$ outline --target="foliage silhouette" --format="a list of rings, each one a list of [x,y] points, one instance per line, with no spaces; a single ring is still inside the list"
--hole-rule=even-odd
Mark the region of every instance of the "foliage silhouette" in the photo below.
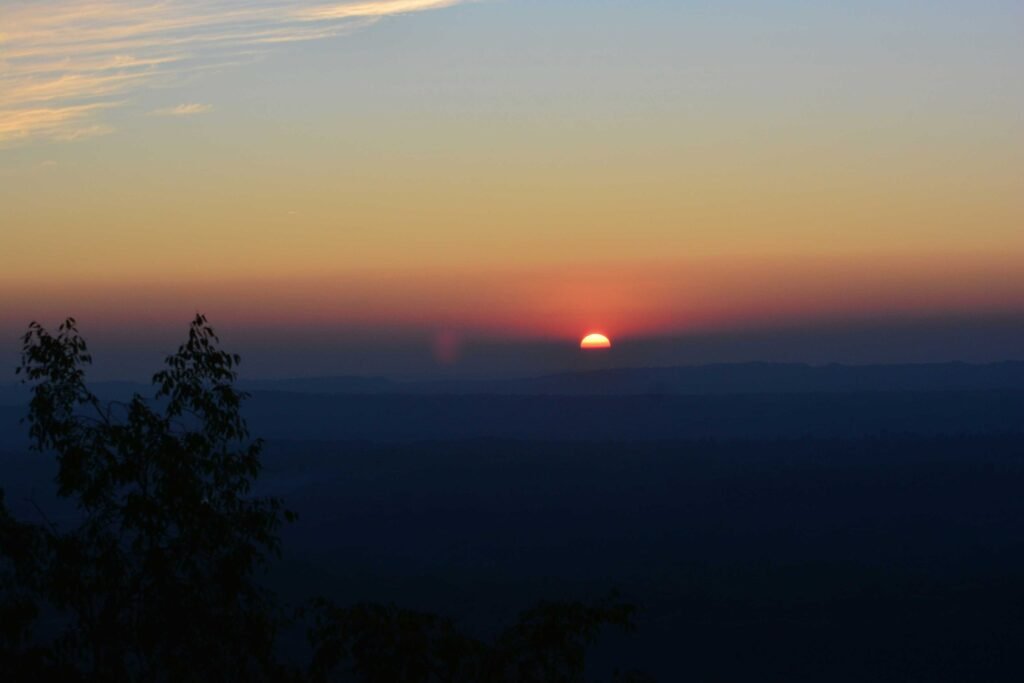
[[[435,681],[468,682],[477,681],[539,683],[572,683],[584,680],[585,653],[604,625],[632,628],[633,606],[617,601],[614,595],[593,605],[568,602],[545,602],[521,614],[518,622],[506,629],[490,644],[461,635],[450,619],[388,606],[362,604],[342,609],[321,600],[311,603],[315,621],[309,630],[309,639],[315,649],[309,677],[313,681],[350,680],[346,675],[372,683]]]
[[[47,606],[69,617],[51,652],[53,662],[103,680],[192,680],[204,676],[221,680],[256,680],[270,676],[274,669],[271,657],[276,625],[273,599],[251,579],[254,571],[279,551],[278,527],[291,516],[278,499],[249,496],[259,466],[260,441],[250,441],[239,409],[243,396],[232,387],[238,358],[216,348],[217,338],[202,316],[195,318],[186,341],[153,379],[160,408],[136,395],[126,404],[103,405],[85,386],[83,366],[92,360],[72,318],[61,325],[55,337],[33,322],[23,339],[23,359],[18,371],[34,386],[28,419],[33,449],[57,453],[59,495],[77,500],[82,522],[66,534],[53,527],[29,530],[5,519],[5,554],[26,546],[34,549],[30,558],[13,558],[19,584],[46,598]]]
[[[134,396],[126,403],[103,403],[86,386],[84,369],[92,360],[73,318],[63,322],[54,336],[33,322],[24,336],[19,372],[33,389],[27,421],[33,450],[56,454],[58,493],[77,502],[80,521],[72,530],[20,522],[9,515],[0,489],[0,667],[13,681],[44,677],[91,681],[495,681],[582,682],[586,650],[604,624],[631,627],[632,607],[612,599],[597,604],[545,603],[529,611],[490,644],[459,633],[452,619],[387,606],[364,604],[343,608],[319,598],[288,618],[274,596],[255,580],[271,559],[280,555],[279,529],[295,518],[279,498],[252,496],[252,486],[260,471],[261,440],[252,440],[240,411],[245,395],[234,388],[239,357],[222,351],[205,317],[198,315],[190,326],[187,339],[154,377],[155,400]],[[284,664],[275,657],[278,633],[305,622],[313,657],[307,668]]]

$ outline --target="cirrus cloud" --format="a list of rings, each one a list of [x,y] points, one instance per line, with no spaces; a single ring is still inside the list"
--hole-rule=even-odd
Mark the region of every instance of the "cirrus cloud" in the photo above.
[[[212,109],[211,105],[198,103],[186,103],[171,107],[159,109],[149,112],[153,115],[162,116],[189,116],[204,113]]]
[[[110,126],[102,121],[100,112],[123,103],[132,92],[156,85],[169,85],[197,72],[247,61],[281,43],[325,39],[358,30],[388,16],[446,8],[473,0],[368,0],[344,2],[315,0],[17,0],[0,6],[0,144],[31,140],[70,140],[110,132]],[[209,105],[185,104],[151,112],[175,117],[205,112]]]

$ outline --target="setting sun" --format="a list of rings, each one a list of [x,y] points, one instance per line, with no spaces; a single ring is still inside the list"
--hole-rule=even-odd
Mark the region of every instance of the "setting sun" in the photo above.
[[[607,349],[611,348],[610,340],[604,335],[594,333],[596,334],[590,334],[583,338],[580,344],[580,349]]]

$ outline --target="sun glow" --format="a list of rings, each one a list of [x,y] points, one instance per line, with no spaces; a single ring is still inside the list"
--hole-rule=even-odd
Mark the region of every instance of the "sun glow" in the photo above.
[[[580,349],[607,349],[611,348],[611,342],[605,335],[594,333],[595,334],[590,334],[583,338],[580,344]]]

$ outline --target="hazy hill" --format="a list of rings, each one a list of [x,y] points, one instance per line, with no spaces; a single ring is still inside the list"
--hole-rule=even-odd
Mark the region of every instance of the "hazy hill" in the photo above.
[[[382,377],[322,377],[267,380],[242,380],[241,387],[250,391],[320,394],[376,395],[391,394],[430,395],[592,395],[608,396],[666,394],[750,394],[962,391],[1024,389],[1024,362],[1010,361],[990,364],[958,363],[854,366],[837,364],[818,366],[802,364],[755,363],[656,368],[625,368],[554,374],[530,378],[491,380],[398,381]],[[99,382],[92,387],[105,398],[124,399],[134,392],[149,393],[146,384],[126,382]],[[0,384],[0,405],[17,405],[27,401],[27,392],[20,384]]]
[[[836,364],[823,366],[768,363],[724,364],[661,368],[627,368],[556,374],[520,380],[430,382],[391,384],[387,390],[403,393],[534,395],[540,394],[577,395],[715,394],[794,393],[888,391],[931,391],[1005,389],[1024,389],[1024,361],[980,365],[961,363],[853,366]],[[348,385],[348,379],[334,385],[339,389]]]

